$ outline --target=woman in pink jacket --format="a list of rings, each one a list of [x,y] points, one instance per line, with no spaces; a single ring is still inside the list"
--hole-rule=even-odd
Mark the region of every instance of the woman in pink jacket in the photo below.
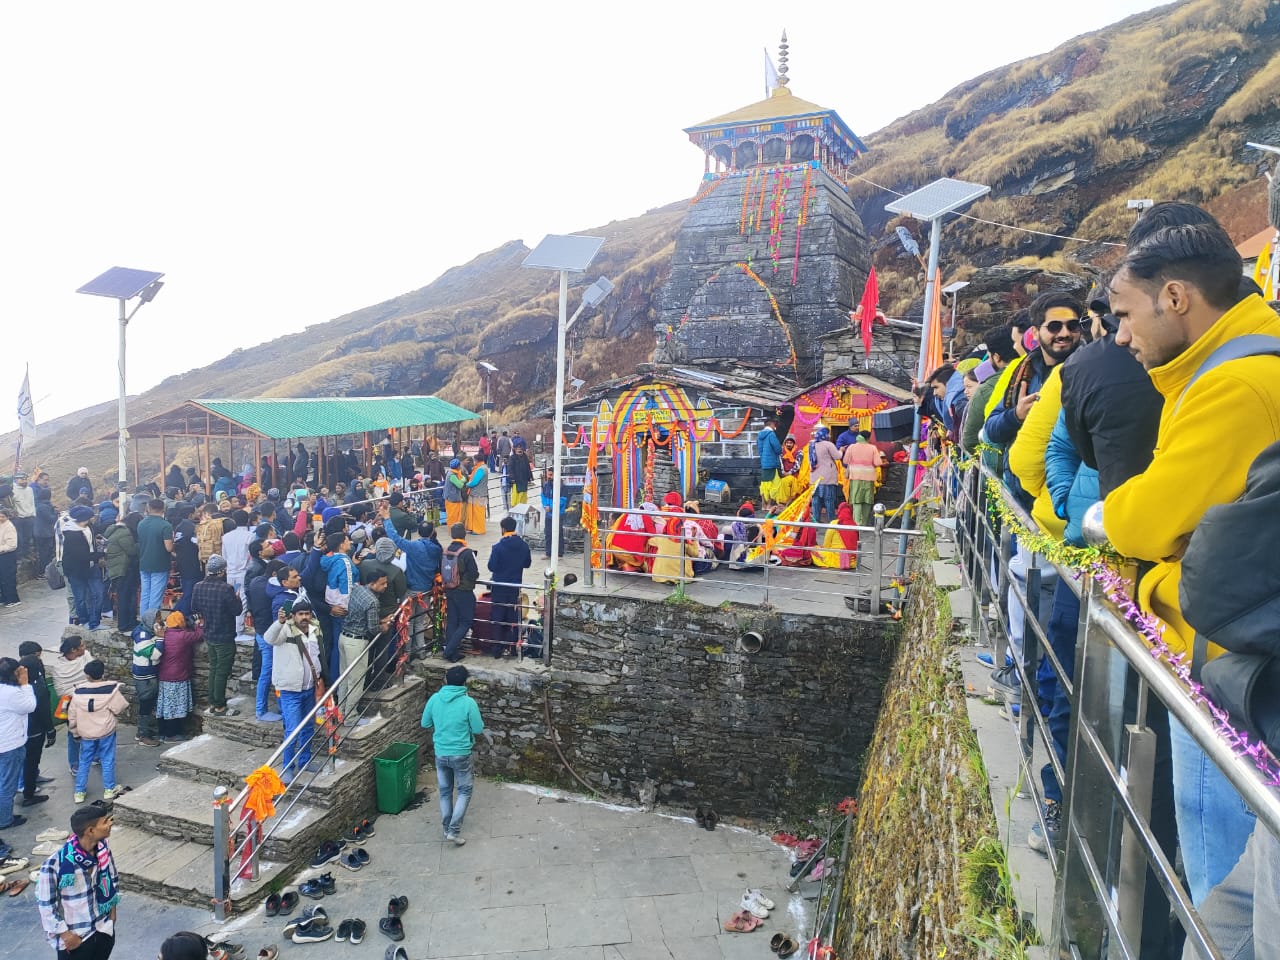
[[[184,615],[175,610],[168,616],[163,637],[163,652],[158,669],[159,691],[156,712],[161,742],[176,743],[188,739],[184,734],[185,719],[194,709],[192,686],[195,647],[204,640],[202,626],[188,627]]]

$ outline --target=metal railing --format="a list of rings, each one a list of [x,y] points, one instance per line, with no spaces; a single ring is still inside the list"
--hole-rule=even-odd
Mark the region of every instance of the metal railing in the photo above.
[[[223,921],[229,915],[231,886],[235,879],[257,880],[262,849],[325,772],[336,772],[338,751],[378,702],[364,695],[404,681],[410,656],[424,656],[443,649],[442,629],[447,622],[447,596],[438,579],[435,590],[408,594],[396,608],[389,626],[375,635],[329,684],[326,691],[262,765],[283,773],[286,752],[307,751],[311,756],[292,773],[274,816],[262,822],[245,806],[251,789],[246,785],[233,799],[227,787],[220,784],[213,789],[213,906],[216,920]],[[468,632],[473,634],[472,648],[486,653],[508,652],[522,660],[527,653],[548,665],[552,654],[555,624],[553,570],[546,570],[541,586],[480,580],[477,586],[518,591],[516,601],[490,603],[490,616],[472,618]],[[329,661],[325,645],[336,641],[326,637],[322,639],[319,664]],[[417,635],[430,642],[414,650]],[[489,635],[477,640],[476,626]],[[361,675],[366,672],[372,683],[367,687]]]
[[[1008,646],[1019,681],[1021,699],[1015,722],[1021,762],[1020,796],[1030,793],[1036,802],[1040,828],[1047,836],[1043,787],[1035,759],[1048,764],[1062,789],[1059,844],[1045,844],[1056,877],[1052,921],[1042,931],[1055,955],[1077,958],[1134,958],[1156,956],[1151,947],[1174,918],[1196,956],[1216,959],[1223,955],[1175,869],[1171,819],[1153,828],[1153,805],[1172,809],[1172,785],[1158,758],[1169,753],[1166,714],[1181,724],[1257,816],[1257,828],[1280,838],[1280,797],[1252,762],[1236,754],[1216,729],[1213,719],[1116,611],[1087,572],[1058,567],[1016,543],[1015,533],[989,509],[993,474],[979,464],[962,473],[934,470],[929,481],[953,511],[962,579],[970,594],[969,637],[990,646],[997,666]],[[1056,575],[1080,601],[1070,666],[1055,655],[1041,603],[1043,581]],[[1039,695],[1037,668],[1066,691],[1070,705],[1065,764],[1059,762]],[[1004,513],[1031,532],[1037,524],[1004,489],[996,484]],[[1021,611],[1025,626],[1021,639],[1009,633],[1010,613]],[[991,616],[983,616],[987,599]]]
[[[584,581],[592,586],[597,578],[605,588],[614,577],[653,580],[654,553],[648,552],[643,556],[610,546],[610,535],[641,532],[612,529],[619,517],[639,516],[657,527],[646,536],[668,538],[678,546],[673,569],[662,578],[682,589],[690,583],[719,584],[741,591],[744,583],[758,585],[758,592],[743,591],[744,598],[767,604],[775,594],[830,596],[833,590],[830,582],[817,582],[795,570],[795,576],[779,576],[778,569],[800,567],[841,575],[849,579],[850,606],[860,612],[879,614],[886,590],[895,593],[890,603],[900,608],[905,588],[893,568],[905,557],[911,540],[922,535],[920,530],[889,528],[883,505],[875,504],[873,524],[866,526],[669,511],[649,512],[626,508],[600,507],[600,567],[592,567],[590,544],[584,550]],[[732,523],[740,520],[749,530],[744,540],[733,536]],[[714,537],[697,524],[709,520],[718,532]],[[677,529],[669,534],[662,531],[669,522],[676,522]],[[855,536],[858,544],[849,547],[843,537]],[[728,578],[722,570],[746,575]],[[797,542],[811,535],[814,542]],[[832,543],[825,542],[831,533],[836,534]]]

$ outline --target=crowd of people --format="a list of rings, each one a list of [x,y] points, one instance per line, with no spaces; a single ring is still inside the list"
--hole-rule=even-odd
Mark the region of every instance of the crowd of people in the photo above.
[[[1248,611],[1275,597],[1271,584],[1257,569],[1226,579],[1222,557],[1189,579],[1182,560],[1207,514],[1242,498],[1251,466],[1280,436],[1280,319],[1243,272],[1240,256],[1224,230],[1208,213],[1187,203],[1159,203],[1145,213],[1129,235],[1127,252],[1104,289],[1084,303],[1066,291],[1046,291],[1007,325],[986,332],[983,351],[933,372],[921,397],[924,413],[965,452],[982,458],[1011,497],[1027,509],[1040,532],[1070,545],[1085,546],[1085,514],[1100,501],[1105,534],[1117,552],[1138,562],[1137,602],[1162,625],[1164,642],[1207,679],[1227,640],[1192,615],[1190,604],[1200,594],[1220,594],[1229,582],[1232,600]],[[1141,722],[1153,731],[1157,742],[1150,822],[1169,862],[1181,862],[1190,895],[1225,956],[1278,955],[1261,906],[1280,893],[1280,847],[1206,754],[1156,697],[1148,697]],[[992,657],[992,688],[1016,714],[1024,707],[1021,676],[1035,679],[1034,708],[1042,711],[1062,770],[1068,768],[1069,695],[1048,661],[1023,663],[1026,622],[1017,594],[1025,592],[1030,549],[1018,543],[1011,563],[1007,630],[1009,649]],[[1069,682],[1074,664],[1080,599],[1051,565],[1041,564],[1042,618],[1051,647]],[[1144,958],[1175,954],[1162,892],[1150,882],[1139,951]],[[1060,842],[1062,788],[1050,763],[1042,771],[1044,829],[1037,822],[1027,842],[1041,853]],[[1256,691],[1267,703],[1280,690],[1265,684]],[[1236,722],[1257,731],[1256,717],[1232,715]]]

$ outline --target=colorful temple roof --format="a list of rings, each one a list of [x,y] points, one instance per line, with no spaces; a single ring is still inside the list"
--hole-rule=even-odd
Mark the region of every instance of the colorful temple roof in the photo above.
[[[737,148],[744,143],[762,145],[768,141],[780,139],[787,143],[807,134],[827,149],[815,158],[845,167],[868,149],[835,111],[795,96],[789,89],[786,33],[781,42],[777,85],[765,99],[684,129],[691,141],[709,155],[719,154],[729,165],[736,166]],[[771,160],[762,149],[760,162],[767,163]]]

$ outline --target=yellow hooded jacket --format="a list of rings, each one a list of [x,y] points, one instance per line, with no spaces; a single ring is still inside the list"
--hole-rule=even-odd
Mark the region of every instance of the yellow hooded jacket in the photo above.
[[[1235,337],[1251,334],[1280,335],[1280,317],[1258,296],[1253,294],[1227,311],[1205,334],[1174,360],[1148,371],[1154,385],[1165,399],[1153,460],[1146,470],[1112,492],[1104,502],[1104,525],[1110,541],[1120,554],[1156,564],[1139,582],[1137,598],[1140,606],[1165,624],[1164,639],[1174,651],[1191,653],[1195,632],[1181,614],[1179,598],[1181,559],[1190,535],[1210,506],[1236,500],[1244,491],[1248,467],[1263,449],[1280,439],[1280,358],[1258,355],[1224,363],[1200,377],[1183,398],[1175,417],[1174,410],[1187,384],[1213,350]],[[1209,656],[1217,656],[1223,650],[1210,643]]]
[[[1018,479],[1024,491],[1034,498],[1032,516],[1041,532],[1062,541],[1066,523],[1055,512],[1046,479],[1045,456],[1051,435],[1061,411],[1061,364],[1057,364],[1050,371],[1039,392],[1039,398],[1032,406],[1009,451],[1008,462],[1009,469]]]

